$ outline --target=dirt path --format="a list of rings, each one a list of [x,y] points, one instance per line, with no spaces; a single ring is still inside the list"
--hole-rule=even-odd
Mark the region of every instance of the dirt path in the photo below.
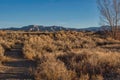
[[[9,51],[7,51],[5,52],[5,56],[10,58],[10,60],[5,62],[3,62],[4,67],[4,71],[3,69],[4,72],[0,72],[0,80],[34,80],[34,78],[32,74],[30,73],[32,73],[31,70],[32,70],[34,66],[34,62],[30,60],[26,59],[23,57],[22,48],[23,46],[21,44],[17,44],[13,47],[15,48],[13,48]]]

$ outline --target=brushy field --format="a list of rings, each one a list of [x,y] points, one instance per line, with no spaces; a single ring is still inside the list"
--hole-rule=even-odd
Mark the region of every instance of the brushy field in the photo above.
[[[7,57],[5,55],[5,51],[9,51],[16,43],[19,43],[23,42],[24,37],[21,37],[24,35],[20,34],[12,33],[8,33],[8,31],[0,31],[0,65],[3,65],[1,63],[6,60],[7,60]]]
[[[57,32],[54,32],[38,34],[20,34],[14,33],[9,35],[2,32],[1,35],[0,39],[1,39],[0,51],[0,55],[3,56],[4,56],[4,50],[9,49],[13,45],[16,43],[21,43],[24,45],[23,50],[24,57],[28,59],[32,60],[36,62],[35,68],[32,70],[32,74],[33,74],[36,80],[119,80],[120,78],[120,42],[119,40],[115,40],[109,37],[107,37],[103,35],[97,34],[93,32],[84,32],[66,31],[61,31]],[[4,34],[4,38],[3,36]]]
[[[120,45],[119,41],[111,39],[112,38],[107,37],[91,32],[78,32],[70,31],[64,32],[66,31],[61,31],[59,32],[46,34],[40,35],[32,35],[25,39],[23,51],[26,58],[37,61],[36,62],[36,67],[34,73],[36,80],[119,80],[120,78],[120,53],[119,48],[120,50]],[[109,49],[113,47],[115,48],[113,49]],[[112,46],[112,45],[116,45],[117,46]]]

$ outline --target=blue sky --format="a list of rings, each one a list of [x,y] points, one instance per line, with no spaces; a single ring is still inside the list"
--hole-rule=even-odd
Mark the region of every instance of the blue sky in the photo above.
[[[43,25],[47,26],[56,25],[60,26],[76,28],[93,27],[99,26],[99,12],[97,8],[96,0],[0,0],[0,27],[20,27],[26,25],[36,24],[37,25]]]

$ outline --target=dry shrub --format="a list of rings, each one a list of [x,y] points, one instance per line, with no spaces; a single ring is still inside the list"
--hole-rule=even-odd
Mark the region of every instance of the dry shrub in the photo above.
[[[85,52],[75,53],[71,53],[58,56],[58,59],[64,62],[68,70],[73,70],[74,72],[74,69],[76,73],[79,78],[81,78],[82,77],[83,79],[83,75],[88,75],[89,79],[96,80],[103,80],[100,78],[104,78],[105,80],[109,78],[112,79],[118,78],[119,75],[120,77],[120,72],[117,71],[120,69],[120,55],[117,53],[109,53],[105,54],[107,53],[96,52],[98,51],[92,52],[89,50],[88,52],[84,51]],[[99,78],[101,79],[96,79]]]
[[[36,56],[34,51],[33,51],[29,45],[24,45],[23,51],[24,57],[28,59],[33,60],[34,57]]]
[[[53,43],[52,45],[52,40],[49,36],[45,36],[41,35],[40,37],[36,36],[30,37],[29,40],[28,40],[24,42],[24,46],[23,50],[25,57],[29,59],[30,56],[32,59],[36,56],[40,54],[42,54],[46,52],[52,53],[53,52],[56,50],[56,45],[55,47]]]
[[[7,35],[6,31],[1,31],[0,29],[0,36],[6,36]]]
[[[59,32],[51,33],[36,35],[28,35],[30,36],[25,35],[25,40],[23,50],[25,57],[32,60],[35,60],[37,68],[35,70],[35,75],[36,79],[40,80],[44,79],[42,80],[98,80],[119,79],[120,73],[120,56],[117,51],[115,52],[111,52],[112,50],[105,49],[100,46],[102,46],[108,44],[112,44],[118,42],[120,42],[109,38],[101,38],[100,36],[96,35],[92,32],[83,32],[65,31],[61,31]]]
[[[3,49],[2,45],[0,45],[0,56],[4,56],[4,47]]]
[[[83,48],[92,48],[96,46],[95,40],[94,42],[91,37],[87,35],[83,34],[85,33],[79,32],[70,31],[64,32],[66,31],[59,31],[61,32],[52,33],[48,33],[48,35],[46,35],[42,34],[38,36],[36,35],[32,36],[28,36],[30,37],[26,39],[24,43],[25,47],[24,45],[24,54],[26,53],[28,48],[26,48],[27,46],[25,45],[28,45],[30,50],[33,52],[34,52],[35,55],[41,53],[46,52],[53,53],[58,51],[62,51],[64,52],[72,50],[70,49]]]
[[[2,60],[3,60],[4,56],[4,49],[0,44],[0,65]]]
[[[49,54],[49,59],[47,56],[43,56],[45,57],[41,59],[41,63],[39,63],[35,72],[35,76],[36,80],[72,80],[73,79],[74,80],[75,76],[75,73],[73,71],[67,70],[64,64],[65,63],[60,62],[62,61],[56,60],[52,55],[50,56]]]
[[[10,50],[12,50],[10,49],[15,47],[13,47],[15,44],[16,43],[20,42],[18,43],[22,42],[22,40],[24,37],[23,38],[21,34],[17,34],[13,32],[13,33],[8,32],[10,31],[0,31],[0,59],[4,61],[7,60],[8,56],[4,55],[4,52],[6,52]]]

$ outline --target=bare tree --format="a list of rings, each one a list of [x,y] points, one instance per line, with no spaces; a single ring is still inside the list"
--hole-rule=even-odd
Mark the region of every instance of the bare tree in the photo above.
[[[110,35],[111,36],[114,38],[118,37],[117,36],[118,31],[119,33],[120,25],[120,0],[97,0],[98,6],[101,16],[100,15],[101,20],[104,24],[105,25],[111,26],[110,27],[110,31],[109,29]]]

